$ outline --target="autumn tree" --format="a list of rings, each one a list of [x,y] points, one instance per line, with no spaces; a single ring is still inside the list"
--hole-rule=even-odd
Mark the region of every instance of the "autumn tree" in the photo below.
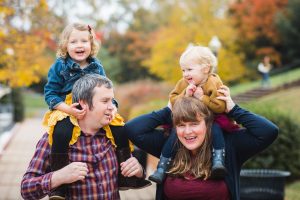
[[[231,13],[233,18],[239,35],[238,42],[240,47],[239,49],[245,52],[247,60],[254,60],[258,57],[267,54],[269,54],[276,63],[280,65],[281,59],[280,50],[282,45],[281,44],[281,39],[275,24],[275,17],[277,12],[283,9],[286,5],[288,0],[245,0],[241,1],[236,1],[231,7]]]
[[[218,69],[218,73],[225,82],[231,82],[243,77],[245,73],[245,69],[242,64],[243,53],[241,52],[236,53],[237,47],[235,46],[236,34],[231,25],[231,21],[226,16],[224,12],[226,5],[221,1],[207,1],[203,0],[195,1],[191,0],[182,2],[178,0],[172,3],[173,4],[164,11],[168,13],[167,23],[159,28],[155,33],[152,40],[151,55],[144,63],[150,70],[154,74],[168,81],[175,82],[180,79],[182,75],[179,64],[179,57],[189,44],[208,46],[209,41],[211,40],[212,36],[216,35],[220,38],[223,47],[220,50],[218,58],[219,62]]]
[[[147,41],[148,39],[146,35],[142,33],[130,31],[127,31],[124,35],[116,32],[111,34],[109,38],[104,43],[108,50],[110,57],[114,58],[118,58],[119,62],[115,69],[112,69],[109,67],[105,69],[109,69],[108,76],[112,74],[114,80],[121,83],[139,79],[142,79],[147,77],[151,77],[147,69],[141,66],[142,61],[146,59],[149,54],[150,48]],[[101,51],[100,56],[101,58]]]
[[[46,16],[52,13],[49,13],[46,0],[38,0],[40,1],[25,1],[19,5],[14,2],[10,1],[1,2],[0,7],[1,24],[0,33],[0,83],[4,84],[12,88],[12,100],[14,111],[14,121],[23,121],[24,111],[22,93],[21,88],[29,86],[40,81],[41,77],[44,77],[53,59],[46,52],[48,45],[48,41],[51,36],[49,29],[45,29],[46,24],[49,28],[53,28],[56,26],[48,21],[40,21],[48,18]]]
[[[40,26],[33,25],[26,30],[25,28],[19,25],[15,25],[11,22],[15,19],[22,20],[23,17],[21,8],[14,8],[7,5],[2,6],[1,10],[11,10],[8,12],[4,13],[4,25],[1,31],[2,35],[0,43],[1,43],[0,63],[0,82],[8,85],[11,87],[21,87],[28,86],[39,81],[41,77],[45,75],[51,63],[51,59],[45,52],[47,45],[47,38],[50,36],[49,31]],[[47,4],[45,0],[41,0],[33,9],[37,9],[40,12],[48,12]],[[29,20],[25,23],[31,23],[36,21],[30,21],[29,15],[25,17]],[[45,18],[45,13],[44,16],[39,15],[39,19],[43,17]],[[48,23],[44,22],[43,25]]]
[[[109,57],[115,61],[111,63],[115,66],[105,66],[108,76],[118,82],[126,82],[135,80],[139,79],[150,78],[158,78],[154,75],[151,75],[148,69],[143,65],[143,61],[149,58],[150,54],[150,49],[152,45],[152,32],[157,28],[159,23],[155,17],[155,14],[147,10],[140,8],[133,13],[134,19],[128,24],[129,26],[125,33],[111,32],[109,37],[103,42],[103,46],[107,49]],[[100,52],[100,59],[101,56],[102,52]]]

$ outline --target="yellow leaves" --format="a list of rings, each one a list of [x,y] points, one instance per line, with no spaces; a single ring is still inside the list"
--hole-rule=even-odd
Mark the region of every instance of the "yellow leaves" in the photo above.
[[[168,20],[168,25],[159,29],[156,33],[151,50],[151,57],[142,63],[153,73],[166,80],[174,83],[178,81],[182,76],[179,64],[179,59],[181,54],[189,44],[208,46],[209,41],[211,40],[212,36],[217,35],[223,44],[219,55],[219,69],[218,74],[225,83],[242,77],[245,73],[245,69],[242,64],[243,52],[236,53],[236,47],[235,43],[236,35],[230,20],[226,18],[217,16],[216,12],[220,12],[222,1],[214,1],[214,4],[210,1],[200,0],[198,1],[185,1],[175,5],[167,12],[171,12],[170,16]]]
[[[10,48],[13,49],[13,54],[11,55],[4,53],[0,56],[0,63],[4,66],[0,68],[0,81],[8,83],[9,86],[14,87],[19,87],[28,86],[39,81],[41,76],[46,74],[49,67],[51,63],[51,59],[43,54],[46,46],[45,41],[35,35],[31,35],[24,33],[21,34],[17,32],[12,31],[10,35],[13,39],[9,44],[5,44],[6,48]]]
[[[41,77],[46,74],[52,61],[52,59],[48,56],[49,52],[46,53],[47,47],[46,43],[50,34],[45,27],[48,25],[53,29],[54,25],[50,23],[47,23],[50,16],[48,10],[47,0],[31,1],[22,2],[35,7],[25,15],[29,18],[31,25],[30,30],[25,31],[20,30],[20,28],[14,27],[10,21],[13,17],[23,17],[15,12],[14,8],[9,0],[2,4],[3,0],[0,0],[0,47],[0,82],[8,85],[12,87],[19,87],[28,86],[39,81]]]

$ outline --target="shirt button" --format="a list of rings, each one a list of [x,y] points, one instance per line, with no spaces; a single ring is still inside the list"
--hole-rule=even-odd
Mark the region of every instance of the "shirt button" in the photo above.
[[[85,72],[81,72],[81,76],[84,76],[85,74]]]

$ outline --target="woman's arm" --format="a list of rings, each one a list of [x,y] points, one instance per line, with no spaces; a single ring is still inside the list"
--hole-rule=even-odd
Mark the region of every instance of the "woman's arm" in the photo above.
[[[230,91],[228,87],[222,86],[218,91],[225,95],[218,97],[226,102],[226,111],[229,117],[233,118],[237,123],[242,125],[245,129],[240,130],[238,133],[233,133],[226,138],[231,139],[230,145],[234,145],[239,161],[240,159],[241,164],[251,157],[260,152],[266,148],[277,138],[278,134],[278,127],[270,121],[265,118],[260,116],[241,108],[233,102],[230,95]]]
[[[263,117],[255,114],[244,109],[243,109],[236,105],[227,115],[232,118],[239,124],[240,124],[246,129],[243,129],[237,133],[234,133],[228,137],[232,137],[232,144],[236,150],[237,156],[241,163],[243,163],[251,157],[260,152],[266,148],[277,138],[278,134],[278,127],[270,121]]]
[[[163,130],[156,129],[158,126],[168,124],[168,125],[172,124],[171,112],[170,108],[166,107],[163,109],[139,116],[129,121],[125,125],[125,131],[127,134],[129,139],[137,146],[147,152],[157,157],[159,157],[165,140],[166,138]]]

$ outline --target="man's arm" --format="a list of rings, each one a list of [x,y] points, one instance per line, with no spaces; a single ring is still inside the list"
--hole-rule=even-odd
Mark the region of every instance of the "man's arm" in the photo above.
[[[85,178],[88,172],[86,163],[78,162],[73,162],[61,169],[53,172],[51,172],[50,165],[50,146],[48,142],[48,134],[46,133],[39,141],[36,147],[35,153],[23,178],[21,184],[21,194],[24,199],[39,199],[44,197],[49,194],[52,188],[55,188],[63,184],[71,183]]]
[[[36,147],[36,149],[33,157],[31,160],[27,170],[23,177],[21,184],[21,194],[24,199],[38,199],[42,198],[48,194],[50,192],[51,188],[51,180],[52,174],[50,171],[49,159],[50,151],[50,147],[48,143],[48,135],[44,134],[42,138],[39,141]]]

